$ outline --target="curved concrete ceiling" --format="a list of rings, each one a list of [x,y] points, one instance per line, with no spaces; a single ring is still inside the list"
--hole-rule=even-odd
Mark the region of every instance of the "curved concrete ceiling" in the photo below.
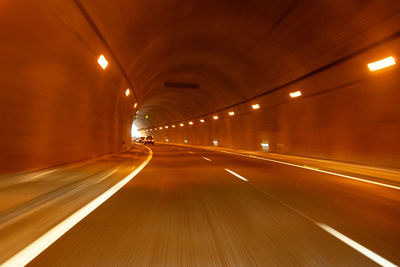
[[[139,118],[137,124],[143,127],[149,127],[170,122],[177,121],[218,110],[270,90],[279,85],[304,75],[367,46],[398,30],[390,20],[398,16],[397,1],[296,1],[292,0],[278,1],[157,1],[145,2],[121,1],[81,1],[83,5],[110,44],[125,67],[139,97],[141,115],[148,114],[152,120],[145,121]],[[198,83],[201,89],[165,88],[164,81]]]

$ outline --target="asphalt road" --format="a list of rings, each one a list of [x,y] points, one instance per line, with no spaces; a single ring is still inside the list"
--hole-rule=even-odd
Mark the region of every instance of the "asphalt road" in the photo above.
[[[153,148],[153,158],[144,170],[118,192],[69,231],[31,262],[29,266],[370,266],[400,264],[400,190],[389,188],[306,169],[245,157],[204,150],[157,144]]]

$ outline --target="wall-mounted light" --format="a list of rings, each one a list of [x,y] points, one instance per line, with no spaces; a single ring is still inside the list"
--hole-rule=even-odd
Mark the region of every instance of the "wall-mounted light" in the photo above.
[[[165,142],[169,142],[169,140],[167,139],[165,139]]]
[[[127,96],[131,95],[130,94],[130,89],[128,89],[130,88],[126,89],[125,94]]]
[[[167,129],[170,127],[168,126],[163,127],[166,129]]]
[[[370,71],[375,71],[380,69],[387,68],[388,67],[396,64],[394,57],[388,57],[381,60],[371,63],[368,64],[368,67]]]
[[[206,121],[204,119],[200,119],[200,123],[204,123]]]
[[[254,109],[255,110],[260,108],[260,105],[258,104],[252,104],[252,109]]]
[[[164,129],[162,128],[164,127],[159,127],[160,130]]]
[[[100,55],[97,62],[98,62],[98,64],[103,68],[101,69],[105,69],[107,67],[108,63],[108,62],[104,56],[105,55]]]
[[[137,106],[137,101],[134,105],[134,108],[138,107]]]
[[[185,138],[184,143],[188,143],[188,139],[187,141]]]
[[[175,125],[170,126],[173,128],[175,128]]]
[[[235,114],[235,112],[233,111],[229,111],[228,114],[230,116],[234,116]]]
[[[193,125],[193,121],[189,121],[189,125]]]
[[[219,116],[218,115],[214,115],[213,118],[214,120],[218,120],[219,118]]]
[[[217,146],[218,145],[218,141],[216,140],[214,140],[213,143],[214,146]]]
[[[295,98],[301,96],[302,94],[300,90],[296,90],[298,91],[290,92],[289,94],[291,98]]]
[[[184,125],[184,123],[180,123],[180,127],[183,127]]]

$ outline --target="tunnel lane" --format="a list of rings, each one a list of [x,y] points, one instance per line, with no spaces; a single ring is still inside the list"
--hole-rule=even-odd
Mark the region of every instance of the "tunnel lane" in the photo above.
[[[326,174],[280,164],[211,151],[157,144],[153,149],[155,157],[138,176],[31,262],[31,266],[55,265],[59,266],[106,265],[118,264],[135,266],[240,265],[251,266],[272,265],[358,265],[367,266],[399,264],[398,256],[400,229],[398,222],[400,217],[399,195],[397,190]],[[238,179],[237,175],[247,180]]]

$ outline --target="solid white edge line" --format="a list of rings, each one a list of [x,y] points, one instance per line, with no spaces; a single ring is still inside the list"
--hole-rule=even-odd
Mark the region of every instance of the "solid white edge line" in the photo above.
[[[356,250],[376,263],[382,266],[389,267],[396,267],[396,265],[388,261],[382,257],[373,252],[360,244],[356,242],[344,235],[332,228],[322,223],[317,223],[317,225],[327,232],[329,233],[349,246]]]
[[[224,170],[230,173],[240,179],[245,180],[243,181],[247,181],[249,180],[236,173],[230,170],[225,168]]]
[[[37,256],[68,231],[113,195],[118,191],[140,172],[148,163],[151,159],[153,154],[150,148],[146,147],[149,151],[149,154],[145,161],[127,176],[105,192],[80,209],[69,217],[50,230],[42,236],[13,256],[4,262],[0,264],[3,267],[25,266],[26,265]]]
[[[286,165],[305,169],[314,171],[328,174],[338,176],[345,178],[359,181],[363,182],[377,185],[394,189],[399,190],[400,190],[400,187],[388,184],[372,181],[347,175],[322,170],[313,168],[285,162],[260,157],[252,155],[248,155],[232,152],[225,151],[221,151],[221,152],[226,153],[243,156],[272,162]]]
[[[201,157],[204,159],[208,161],[212,161],[212,160],[206,157]]]

